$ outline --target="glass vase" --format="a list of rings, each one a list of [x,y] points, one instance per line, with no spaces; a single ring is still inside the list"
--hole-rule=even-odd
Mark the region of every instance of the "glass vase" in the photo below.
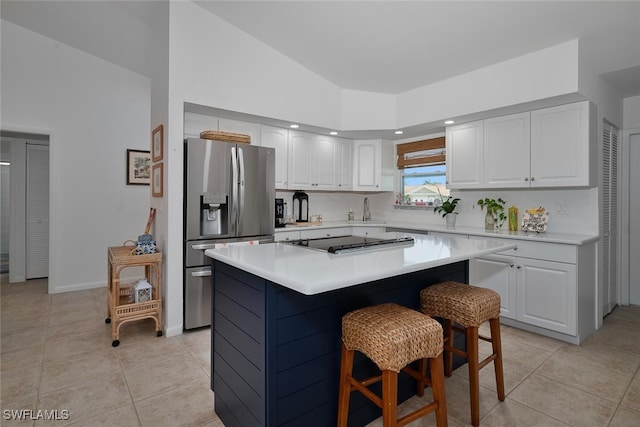
[[[487,207],[487,209],[485,217],[485,230],[490,231],[494,231],[495,229],[495,221],[492,209]]]

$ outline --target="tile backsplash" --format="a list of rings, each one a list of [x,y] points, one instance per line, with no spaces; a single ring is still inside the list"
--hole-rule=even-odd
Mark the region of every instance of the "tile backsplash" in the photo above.
[[[484,227],[484,213],[476,203],[478,199],[487,197],[494,198],[500,197],[506,201],[506,207],[515,206],[519,209],[519,222],[521,222],[522,212],[527,209],[541,206],[551,212],[547,232],[594,235],[599,233],[598,214],[598,188],[583,189],[523,190],[477,190],[453,191],[452,194],[461,199],[458,206],[457,226]],[[373,220],[393,221],[424,225],[444,225],[444,219],[429,208],[422,210],[403,210],[394,208],[395,193],[316,192],[309,191],[309,217],[320,213],[325,221],[346,221],[349,210],[353,210],[355,219],[362,219],[364,197],[369,198]],[[291,214],[293,191],[278,191],[275,196],[284,198],[287,205],[289,214]],[[506,224],[502,228],[508,228]]]

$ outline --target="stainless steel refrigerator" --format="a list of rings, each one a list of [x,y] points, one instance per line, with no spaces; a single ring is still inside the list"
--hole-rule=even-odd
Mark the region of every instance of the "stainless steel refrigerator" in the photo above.
[[[275,218],[275,150],[271,148],[202,139],[185,139],[184,221],[184,329],[191,329],[211,325],[211,276],[210,259],[203,254],[206,249],[215,248],[218,243],[236,243],[254,240],[264,243],[273,241]]]

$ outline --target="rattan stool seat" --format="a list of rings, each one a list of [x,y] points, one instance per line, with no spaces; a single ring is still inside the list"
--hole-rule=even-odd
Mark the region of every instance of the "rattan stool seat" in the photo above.
[[[466,358],[468,363],[471,416],[472,425],[479,426],[480,420],[479,395],[479,370],[493,362],[494,366],[497,393],[499,401],[504,401],[505,397],[501,341],[500,334],[500,297],[498,293],[490,289],[449,281],[430,286],[420,291],[420,304],[423,312],[427,315],[444,319],[444,333],[445,337],[444,348],[445,375],[452,376],[454,354]],[[479,360],[479,340],[489,341],[492,346],[492,354],[483,360]],[[454,336],[454,330],[463,333],[466,339],[466,351],[455,347]],[[478,331],[480,325],[487,321],[490,325],[491,338],[480,336]],[[453,325],[458,323],[462,328]]]
[[[479,326],[489,319],[499,317],[500,313],[500,298],[499,294],[490,289],[449,281],[430,286],[421,291],[421,303],[422,311],[429,316],[438,317],[449,319],[465,327]]]
[[[382,409],[383,427],[403,426],[435,411],[437,427],[446,427],[447,420],[443,370],[443,331],[441,325],[435,320],[417,311],[395,304],[389,303],[367,307],[349,312],[342,317],[342,341],[340,383],[337,427],[346,427],[349,411],[350,393],[356,390]],[[425,385],[431,385],[434,401],[398,419],[397,412],[398,374],[401,370],[417,380],[417,394],[422,397]],[[354,352],[362,353],[378,366],[382,374],[362,380],[353,378]],[[369,390],[370,385],[382,381],[382,397]],[[407,365],[415,361],[419,361],[417,370]],[[431,378],[426,377],[427,362],[429,363]]]
[[[342,325],[342,341],[349,350],[355,350],[364,354],[376,364],[380,370],[392,370],[398,373],[403,367],[416,360],[436,357],[443,351],[443,337],[441,325],[435,320],[417,311],[394,304],[383,304],[352,311],[343,316]]]

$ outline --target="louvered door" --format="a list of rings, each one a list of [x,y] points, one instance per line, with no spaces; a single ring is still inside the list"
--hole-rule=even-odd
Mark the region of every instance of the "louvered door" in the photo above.
[[[618,268],[618,258],[617,254],[618,244],[618,168],[618,129],[605,122],[603,128],[603,169],[601,227],[603,233],[601,254],[602,258],[601,280],[602,286],[602,303],[603,315],[608,314],[618,302],[618,282],[617,278]]]
[[[27,261],[26,266],[26,279],[48,277],[49,251],[49,146],[27,144],[27,175],[26,238]]]

